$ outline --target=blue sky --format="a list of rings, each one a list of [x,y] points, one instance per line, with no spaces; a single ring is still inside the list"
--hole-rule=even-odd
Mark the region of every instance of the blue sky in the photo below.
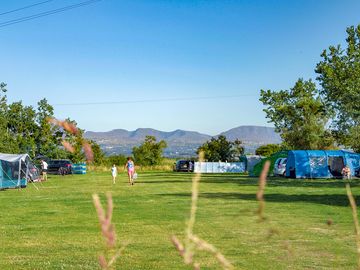
[[[8,84],[8,97],[10,101],[22,100],[26,105],[35,105],[39,99],[46,98],[54,106],[56,117],[63,119],[67,117],[76,120],[81,128],[94,131],[104,131],[120,128],[131,130],[141,127],[149,127],[166,131],[178,129],[193,130],[213,135],[240,125],[263,125],[270,126],[263,112],[263,105],[258,101],[260,89],[289,89],[299,77],[315,79],[314,69],[323,49],[335,44],[344,43],[346,26],[360,24],[360,1],[310,0],[293,1],[257,0],[238,1],[142,0],[104,0],[91,5],[41,18],[0,28],[1,75],[0,80]],[[17,12],[0,16],[0,23],[10,20],[77,3],[84,0],[54,0],[45,4]],[[39,2],[40,0],[1,1],[0,13]],[[62,105],[67,103],[126,102],[113,104],[79,105]],[[158,100],[169,99],[168,101],[125,103],[131,101]],[[192,99],[198,97],[215,97],[234,96],[230,98]]]

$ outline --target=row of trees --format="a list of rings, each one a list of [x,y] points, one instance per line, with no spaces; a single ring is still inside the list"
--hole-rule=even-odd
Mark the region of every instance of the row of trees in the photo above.
[[[54,108],[44,99],[39,101],[36,108],[24,105],[21,101],[8,104],[6,94],[6,84],[0,83],[0,152],[13,153],[29,153],[32,158],[42,156],[58,159],[63,158],[69,159],[76,163],[85,160],[84,154],[82,148],[84,130],[78,128],[76,134],[70,132],[56,125],[51,124],[48,120],[54,117]],[[238,161],[240,156],[244,154],[244,148],[240,140],[228,141],[225,136],[221,135],[219,137],[211,139],[198,148],[197,152],[203,151],[206,160],[211,161]],[[139,146],[133,147],[133,155],[137,164],[145,166],[151,166],[161,164],[163,157],[163,151],[167,146],[166,142],[162,140],[158,142],[154,136],[146,136],[144,142]],[[122,155],[118,155],[106,157],[98,144],[91,140],[90,142],[94,156],[94,163],[98,165],[109,165],[114,164],[121,165],[126,162],[126,157]],[[64,140],[73,146],[74,150],[73,152],[66,151],[62,144]],[[65,120],[73,125],[77,126],[76,122],[70,119]]]
[[[0,83],[0,152],[9,153],[28,153],[32,158],[41,157],[45,157],[55,159],[69,159],[74,162],[84,161],[85,157],[83,149],[84,134],[84,130],[78,128],[76,122],[70,119],[66,119],[67,122],[77,127],[76,135],[57,125],[53,124],[48,120],[54,118],[54,108],[44,99],[39,101],[36,108],[24,105],[21,101],[9,103],[6,95],[7,91],[5,83]],[[137,163],[141,165],[156,165],[161,163],[163,150],[167,146],[165,141],[157,142],[155,136],[146,136],[144,143],[142,145],[133,148],[133,155]],[[94,157],[93,163],[97,165],[124,164],[127,157],[120,155],[106,157],[98,144],[93,141],[89,141]],[[66,151],[63,145],[63,141],[68,142],[73,148],[73,152]]]
[[[197,149],[197,153],[204,152],[204,158],[209,161],[239,161],[240,156],[244,154],[244,148],[240,140],[236,140],[233,142],[227,140],[225,136],[221,135],[216,138],[213,138],[205,143]],[[167,147],[166,141],[161,140],[159,143],[154,136],[146,136],[144,143],[139,146],[133,148],[133,154],[136,162],[141,165],[156,165],[161,163],[162,158],[163,149]]]
[[[341,145],[351,148],[356,151],[360,152],[360,25],[347,28],[347,45],[344,49],[339,45],[330,47],[321,54],[322,59],[316,66],[315,71],[318,75],[317,80],[321,88],[317,88],[316,84],[311,80],[298,79],[293,88],[278,91],[262,90],[260,100],[266,107],[264,110],[269,121],[273,123],[277,132],[281,134],[285,148],[290,149],[331,149]]]
[[[0,83],[0,152],[11,153],[28,153],[32,158],[36,157],[45,156],[49,158],[66,158],[70,159],[74,162],[79,162],[85,160],[84,153],[82,149],[83,135],[84,131],[80,129],[74,134],[56,125],[51,124],[48,120],[54,117],[54,109],[44,98],[37,103],[37,108],[24,105],[21,101],[8,103],[6,93],[7,91],[5,83]],[[94,153],[94,162],[102,162],[104,155],[99,146],[94,142],[90,140],[90,144]],[[70,143],[75,148],[73,152],[67,152],[61,144],[64,140]],[[75,126],[76,122],[69,119],[65,120]]]

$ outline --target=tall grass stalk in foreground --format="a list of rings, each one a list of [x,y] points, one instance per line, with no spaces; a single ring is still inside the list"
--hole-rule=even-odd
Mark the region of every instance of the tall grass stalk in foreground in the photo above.
[[[107,209],[106,214],[103,208],[98,195],[93,193],[93,200],[97,213],[101,228],[101,231],[105,241],[106,241],[106,246],[105,255],[99,255],[99,261],[100,267],[103,269],[110,269],[125,248],[126,245],[123,245],[119,250],[115,251],[116,239],[116,234],[114,224],[111,223],[112,216],[113,210],[113,202],[112,198],[111,193],[106,193],[107,201]],[[106,257],[110,257],[107,261]]]
[[[264,194],[267,178],[267,176],[270,166],[270,161],[266,161],[264,165],[263,169],[259,177],[259,181],[258,190],[256,196],[256,197],[259,202],[259,207],[257,212],[259,216],[259,220],[262,221],[266,220],[265,219],[264,214],[265,205]]]
[[[196,216],[197,206],[199,191],[199,183],[201,179],[201,173],[196,173],[192,180],[192,196],[190,213],[190,217],[187,223],[185,231],[185,238],[184,245],[174,234],[171,238],[172,242],[179,253],[183,258],[185,264],[193,266],[194,270],[199,270],[201,266],[199,262],[194,261],[194,257],[196,249],[206,251],[212,254],[217,260],[224,269],[228,270],[233,269],[233,265],[225,258],[225,256],[212,245],[195,235],[194,236],[193,230],[196,220]],[[200,152],[199,157],[200,162],[204,160],[204,156],[203,152]]]
[[[55,118],[48,118],[47,121],[52,124],[60,127],[72,134],[76,136],[79,136],[79,131],[77,127],[72,123],[68,121],[62,121]],[[92,162],[94,158],[94,155],[91,146],[88,141],[82,138],[81,137],[82,148],[84,152],[86,159],[87,162]],[[62,140],[62,144],[64,148],[68,151],[72,153],[74,153],[75,149],[68,141],[64,140]]]
[[[360,230],[358,217],[357,212],[357,208],[355,200],[352,194],[351,189],[349,183],[346,183],[346,187],[347,195],[349,199],[350,204],[352,209],[353,220],[355,228],[356,241],[358,258],[358,265],[357,269],[360,269]]]
[[[259,177],[258,190],[256,194],[256,197],[259,203],[259,206],[257,212],[259,218],[259,222],[263,222],[267,219],[264,214],[265,206],[265,201],[264,197],[265,189],[267,181],[267,176],[271,165],[271,161],[266,161],[261,172]],[[292,256],[293,254],[293,250],[291,245],[289,241],[284,241],[282,245],[283,248],[287,251],[288,255]],[[279,231],[277,228],[271,227],[268,230],[268,234],[267,239],[269,239],[275,235],[279,235]]]

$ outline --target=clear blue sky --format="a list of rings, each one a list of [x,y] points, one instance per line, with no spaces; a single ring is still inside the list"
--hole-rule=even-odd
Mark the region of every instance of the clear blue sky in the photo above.
[[[293,86],[298,77],[315,79],[314,69],[322,51],[330,45],[344,43],[346,26],[360,24],[360,1],[310,0],[288,1],[262,0],[233,1],[219,0],[198,1],[178,0],[104,0],[97,3],[58,14],[0,28],[1,80],[8,84],[8,97],[10,101],[22,100],[26,105],[35,105],[38,100],[45,98],[54,105],[56,117],[62,119],[69,117],[77,121],[82,129],[96,131],[104,131],[120,128],[131,130],[141,127],[149,127],[167,131],[178,129],[193,130],[213,135],[240,125],[270,125],[266,120],[262,104],[258,101],[260,89],[287,89]],[[9,20],[77,3],[84,0],[55,0],[48,3],[17,12],[0,16],[0,23]],[[195,100],[187,100],[79,106],[65,106],[60,104],[166,99],[200,97],[235,96],[241,97]],[[36,3],[42,0],[15,0],[1,2],[0,13]]]

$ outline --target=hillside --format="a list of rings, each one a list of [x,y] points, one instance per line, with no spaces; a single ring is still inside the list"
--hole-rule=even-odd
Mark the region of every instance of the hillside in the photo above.
[[[85,132],[85,137],[94,140],[99,143],[103,150],[108,154],[123,154],[127,155],[131,153],[133,147],[142,143],[147,135],[155,136],[159,140],[164,140],[167,142],[168,146],[164,154],[169,157],[194,156],[197,148],[202,144],[213,137],[224,135],[230,140],[240,139],[244,142],[247,153],[253,153],[259,145],[271,143],[280,143],[281,141],[280,136],[273,130],[275,128],[258,126],[240,126],[213,136],[193,131],[180,130],[180,129],[168,132],[158,130],[150,128],[140,128],[133,131],[128,131],[124,129],[116,129],[106,132],[97,132],[89,131]]]
[[[233,141],[234,140],[238,138],[244,142],[253,142],[266,144],[271,143],[275,143],[277,144],[281,142],[281,139],[279,134],[274,132],[274,128],[261,126],[241,126],[234,128],[222,133],[221,134],[221,135],[225,135],[228,139]]]
[[[200,143],[201,144],[207,140],[208,140],[212,137],[210,135],[202,134],[198,132],[192,131],[178,130],[167,132],[157,130],[149,128],[140,128],[133,131],[129,131],[122,129],[117,129],[107,132],[95,132],[89,131],[85,133],[85,138],[92,139],[98,141],[105,141],[124,144],[136,144],[140,143],[144,140],[147,135],[155,136],[159,140],[164,140],[169,143],[186,144]]]

